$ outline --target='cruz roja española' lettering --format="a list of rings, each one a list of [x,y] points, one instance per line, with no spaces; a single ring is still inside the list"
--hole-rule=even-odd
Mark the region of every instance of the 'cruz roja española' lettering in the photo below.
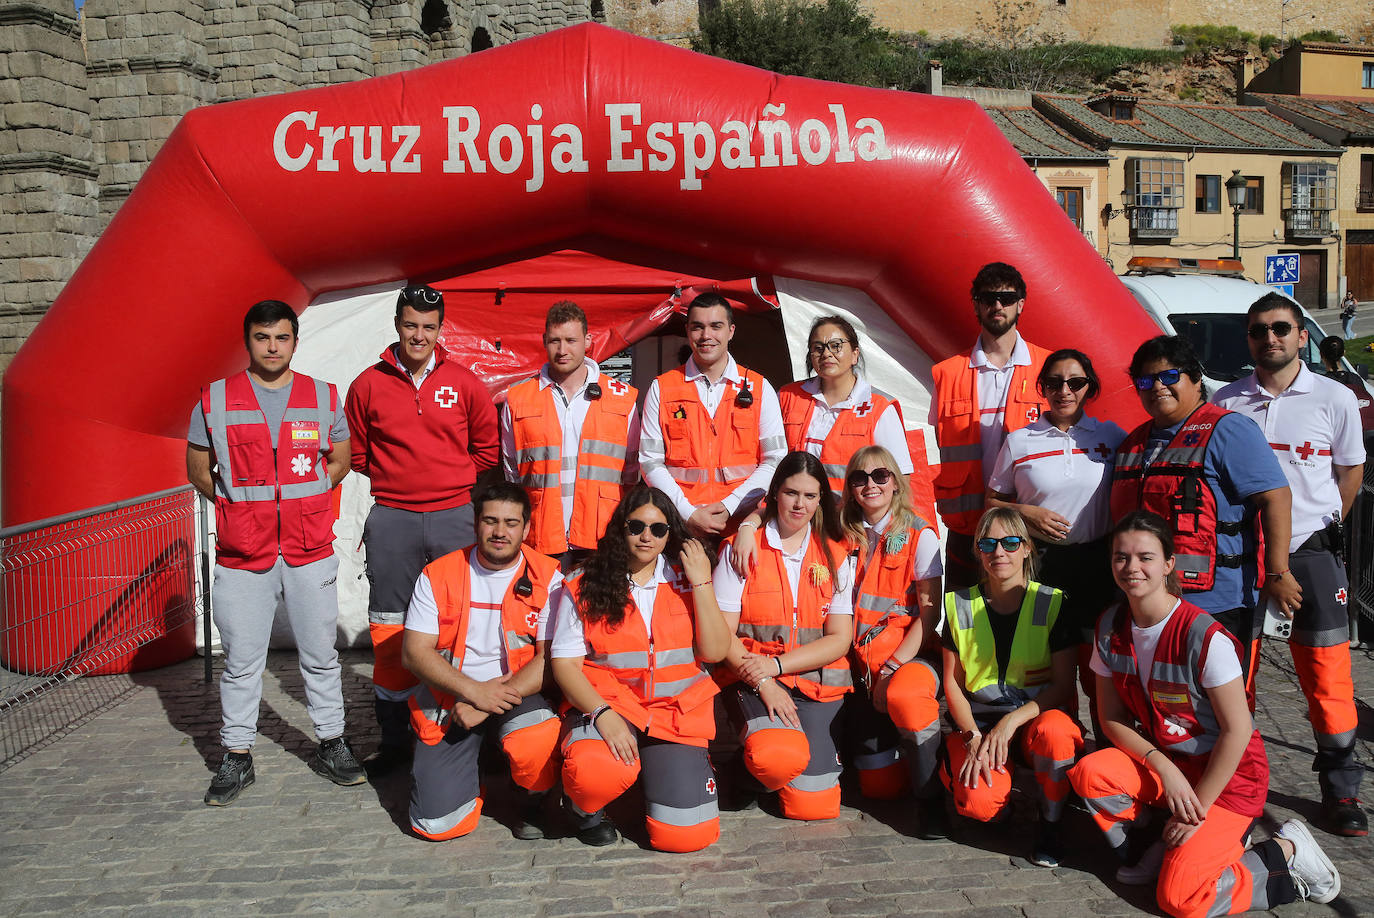
[[[640,103],[611,103],[604,106],[610,158],[603,163],[606,173],[676,172],[681,191],[701,190],[703,174],[716,167],[730,170],[881,161],[891,159],[882,122],[869,116],[855,120],[852,129],[843,104],[829,104],[827,118],[806,118],[795,126],[786,119],[786,104],[765,105],[756,124],[731,119],[718,126],[702,121],[644,122]],[[545,127],[541,104],[530,107],[530,121],[523,128],[506,123],[484,126],[477,107],[461,105],[443,107],[446,134],[442,172],[456,174],[493,172],[523,175],[526,192],[540,191],[548,173],[566,174],[589,171],[581,127],[568,121]],[[287,172],[421,173],[423,165],[418,147],[422,125],[331,125],[320,122],[318,111],[294,111],[277,122],[273,137],[273,153],[278,166]]]

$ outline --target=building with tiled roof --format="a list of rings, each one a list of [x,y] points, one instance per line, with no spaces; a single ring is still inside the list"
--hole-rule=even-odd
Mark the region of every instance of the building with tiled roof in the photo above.
[[[1091,97],[1035,93],[1031,107],[1061,131],[1109,156],[1104,202],[1095,217],[1105,256],[1119,268],[1134,255],[1208,258],[1229,257],[1237,244],[1247,275],[1263,280],[1266,255],[1299,253],[1302,276],[1294,295],[1312,309],[1335,302],[1341,274],[1335,222],[1337,165],[1343,149],[1261,106],[1168,102],[1113,92]],[[1226,181],[1233,178],[1244,182],[1237,235],[1237,214],[1228,201]]]

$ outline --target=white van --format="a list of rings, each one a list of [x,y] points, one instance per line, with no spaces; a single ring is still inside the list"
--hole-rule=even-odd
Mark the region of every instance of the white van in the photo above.
[[[1250,374],[1254,369],[1246,340],[1248,307],[1266,293],[1279,291],[1243,278],[1239,261],[1227,259],[1132,258],[1128,264],[1128,273],[1119,278],[1164,333],[1181,335],[1191,341],[1203,364],[1208,392],[1214,392],[1226,384]],[[1293,301],[1302,312],[1309,342],[1300,355],[1314,373],[1324,372],[1317,345],[1328,334],[1302,306]],[[1374,431],[1374,397],[1366,381],[1364,394],[1359,400],[1364,431]],[[1348,360],[1342,360],[1345,369],[1356,372]]]

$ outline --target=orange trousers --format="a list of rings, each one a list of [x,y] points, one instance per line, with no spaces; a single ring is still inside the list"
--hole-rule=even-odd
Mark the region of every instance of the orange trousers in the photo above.
[[[1041,815],[1048,822],[1058,821],[1070,790],[1067,772],[1083,748],[1082,730],[1063,710],[1051,709],[1040,714],[1017,731],[1015,740],[1025,760],[1031,763],[1040,794]],[[957,779],[968,754],[960,733],[947,736],[946,745],[948,756],[941,771],[941,780],[952,795],[957,812],[966,817],[985,822],[992,821],[1002,815],[1009,803],[1013,772],[1010,760],[1004,773],[993,772],[991,785],[980,779],[977,787],[967,787]]]

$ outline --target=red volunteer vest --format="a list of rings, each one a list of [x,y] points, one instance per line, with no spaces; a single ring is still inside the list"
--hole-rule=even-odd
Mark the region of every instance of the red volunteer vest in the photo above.
[[[512,387],[507,395],[515,442],[514,461],[521,485],[530,496],[532,506],[531,527],[527,543],[536,550],[552,556],[567,551],[570,545],[594,549],[622,496],[621,477],[627,453],[628,416],[636,403],[637,389],[602,375],[602,397],[590,401],[580,435],[570,526],[564,527],[560,475],[562,460],[562,432],[551,387],[541,388],[537,375]]]
[[[550,582],[558,569],[557,561],[521,545],[525,569],[510,582],[502,601],[501,616],[503,643],[507,660],[507,672],[515,673],[534,658],[538,618],[548,599]],[[431,585],[438,613],[439,631],[434,646],[460,672],[464,659],[471,608],[470,562],[474,546],[445,554],[423,568]],[[409,699],[411,723],[420,739],[428,745],[438,744],[446,731],[455,696],[422,684]]]
[[[715,736],[714,706],[712,700],[719,691],[695,653],[695,616],[690,587],[670,564],[671,581],[658,586],[651,621],[652,636],[633,601],[628,599],[624,618],[618,627],[582,619],[588,651],[583,661],[583,672],[601,697],[630,724],[652,737],[702,748]],[[566,585],[580,614],[578,593],[583,573],[579,572],[569,578]]]
[[[912,526],[904,530],[903,538],[893,540],[881,539],[871,558],[865,561],[865,548],[857,549],[859,562],[855,608],[855,639],[853,657],[856,672],[870,684],[882,666],[905,638],[915,619],[908,611],[909,594],[915,585],[912,576],[917,544],[923,531],[934,527],[917,516]],[[925,641],[930,642],[935,635],[925,635]]]
[[[279,553],[289,565],[298,566],[328,557],[332,551],[334,518],[325,458],[331,447],[329,436],[338,399],[334,386],[294,372],[286,413],[278,432],[278,447],[272,448],[270,432],[246,371],[216,382],[202,390],[201,405],[215,456],[216,561],[229,568],[264,571],[274,564]]]
[[[1221,632],[1234,644],[1240,657],[1240,644],[1209,615],[1184,600],[1174,612],[1161,635],[1150,675],[1140,675],[1131,632],[1131,614],[1124,602],[1103,613],[1097,625],[1096,640],[1100,656],[1112,672],[1112,681],[1126,706],[1141,724],[1144,733],[1176,764],[1194,786],[1203,774],[1219,735],[1219,726],[1211,702],[1200,680],[1212,636]],[[1215,803],[1242,815],[1259,817],[1263,811],[1268,789],[1269,770],[1266,752],[1258,730],[1254,730],[1237,770]]]
[[[878,421],[889,405],[897,404],[894,398],[872,387],[870,398],[862,404],[844,409],[827,435],[818,458],[824,467],[832,490],[838,495],[844,494],[844,476],[848,461],[859,449],[874,444],[873,433]],[[806,451],[807,435],[816,406],[816,398],[803,388],[801,381],[785,385],[778,393],[788,449],[795,451]]]
[[[733,382],[726,381],[727,388],[714,418],[708,414],[698,395],[696,384],[687,380],[680,366],[657,377],[660,398],[659,421],[664,443],[665,466],[690,502],[698,506],[716,502],[728,495],[752,474],[762,460],[763,450],[759,430],[764,380],[759,373],[739,367],[745,385],[754,395],[752,404],[744,409],[734,404],[738,390]]]

